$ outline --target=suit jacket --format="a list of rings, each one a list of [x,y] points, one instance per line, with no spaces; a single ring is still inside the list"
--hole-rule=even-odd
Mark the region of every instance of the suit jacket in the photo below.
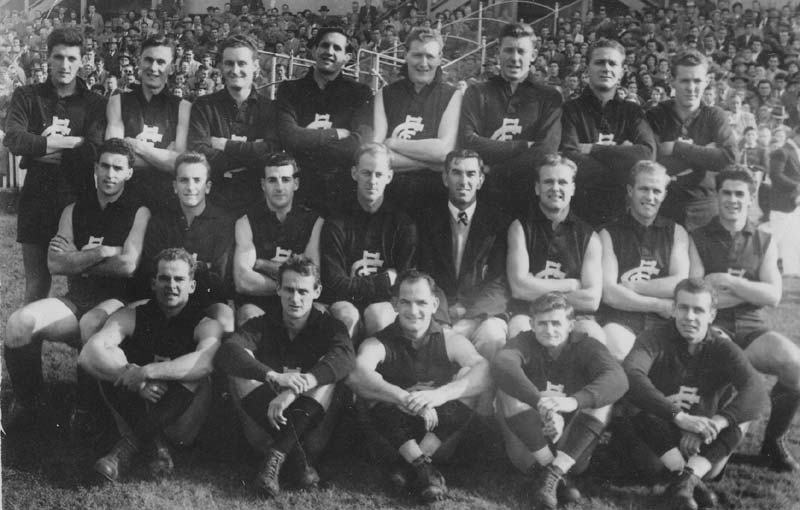
[[[505,267],[507,232],[511,220],[505,214],[489,205],[479,201],[474,212],[464,250],[459,274],[456,275],[452,249],[452,233],[450,223],[450,212],[446,203],[431,209],[424,225],[420,225],[421,234],[420,253],[420,267],[434,278],[450,304],[461,303],[467,310],[464,318],[473,318],[490,316],[505,312],[510,293],[506,278]],[[441,318],[448,308],[440,304]]]

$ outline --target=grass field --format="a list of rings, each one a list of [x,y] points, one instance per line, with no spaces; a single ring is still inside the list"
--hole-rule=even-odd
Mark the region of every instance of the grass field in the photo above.
[[[320,490],[305,492],[286,491],[274,501],[259,500],[247,489],[257,459],[246,447],[227,406],[214,411],[196,447],[175,452],[176,476],[164,482],[148,481],[144,467],[138,467],[120,484],[99,484],[91,475],[91,464],[109,448],[115,438],[109,435],[87,443],[70,440],[66,426],[74,393],[75,351],[65,346],[47,343],[44,349],[46,391],[41,418],[35,427],[10,437],[2,436],[2,504],[4,509],[231,509],[365,509],[414,508],[419,503],[407,494],[391,493],[378,470],[364,460],[363,449],[345,424],[336,434],[343,439],[318,464],[324,482]],[[457,460],[443,468],[450,490],[450,498],[433,506],[444,510],[467,509],[512,509],[531,508],[532,482],[513,470],[506,460],[497,436],[487,429],[479,427],[466,439]],[[758,452],[763,421],[749,433],[737,462],[730,465],[723,480],[711,485],[723,494],[723,508],[774,510],[800,509],[800,475],[780,475],[748,462],[748,456]],[[655,491],[619,476],[608,465],[619,464],[618,459],[613,459],[577,482],[587,500],[580,505],[571,505],[572,510],[626,510],[667,508],[660,503],[658,487]],[[0,325],[3,329],[10,313],[22,303],[23,279],[20,249],[14,241],[16,223],[10,194],[0,193]],[[800,279],[786,279],[782,306],[770,312],[770,324],[800,341]],[[800,420],[796,419],[791,443],[796,454],[800,456]],[[6,405],[9,397],[7,375],[4,368],[2,399]],[[64,280],[56,280],[56,289],[63,290]]]

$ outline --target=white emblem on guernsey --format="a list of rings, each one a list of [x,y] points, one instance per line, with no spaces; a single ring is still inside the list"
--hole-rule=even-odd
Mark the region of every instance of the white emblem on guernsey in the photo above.
[[[81,251],[85,251],[101,246],[105,237],[98,237],[90,236],[86,245],[81,248]]]
[[[550,396],[565,396],[564,389],[564,384],[554,384],[549,381],[546,381],[546,386],[545,393]]]
[[[384,265],[384,261],[380,257],[380,252],[370,252],[366,250],[363,250],[362,258],[356,261],[352,264],[351,271],[351,276],[369,276],[377,273],[379,269]]]
[[[652,277],[658,275],[659,271],[657,260],[641,260],[639,266],[629,270],[621,276],[620,281],[627,281],[631,282],[636,281],[649,281]]]
[[[668,399],[678,404],[683,410],[688,410],[694,405],[700,403],[700,397],[698,394],[698,388],[694,387],[680,386],[679,392]]]
[[[69,119],[62,119],[57,116],[53,116],[52,120],[52,124],[45,129],[41,135],[46,137],[57,134],[58,135],[66,136],[70,135],[71,131],[69,127],[70,121]]]
[[[547,259],[546,263],[545,268],[533,276],[537,278],[550,279],[563,279],[566,277],[566,273],[561,270],[561,263],[551,261]]]
[[[277,263],[282,263],[286,261],[292,254],[292,249],[284,249],[280,247],[276,247],[276,251],[275,255],[270,260]]]
[[[499,141],[508,141],[513,139],[513,136],[521,133],[522,128],[519,124],[519,119],[514,119],[504,118],[501,126],[492,134],[491,139]]]
[[[743,268],[736,269],[734,268],[728,268],[727,273],[732,276],[740,278],[744,278],[747,271]]]
[[[306,127],[309,129],[328,129],[332,128],[332,123],[330,119],[330,114],[315,114],[315,119]]]
[[[154,355],[154,362],[162,362],[171,361],[171,358],[168,357],[155,354]]]
[[[161,142],[163,138],[163,135],[159,134],[159,130],[158,126],[144,125],[142,131],[136,138],[139,141],[147,144],[153,147],[157,143]]]
[[[417,117],[407,115],[405,121],[394,128],[391,137],[406,140],[410,139],[425,128],[421,116]]]
[[[230,140],[236,142],[247,142],[247,137],[245,136],[235,135],[231,135]]]
[[[614,134],[612,133],[608,134],[600,133],[598,135],[598,141],[595,143],[598,145],[612,146],[616,144],[614,140]]]

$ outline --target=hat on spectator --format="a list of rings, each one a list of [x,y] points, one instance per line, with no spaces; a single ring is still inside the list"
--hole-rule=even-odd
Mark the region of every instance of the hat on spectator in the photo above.
[[[734,75],[731,79],[732,82],[741,81],[745,83],[747,85],[750,81],[749,77],[745,76],[746,75],[736,74],[738,75]]]
[[[322,5],[319,9],[320,12],[329,12],[329,7],[328,9],[327,5]]]
[[[785,120],[789,118],[789,116],[784,106],[774,106],[772,109],[772,118],[776,120],[781,120],[781,121]]]

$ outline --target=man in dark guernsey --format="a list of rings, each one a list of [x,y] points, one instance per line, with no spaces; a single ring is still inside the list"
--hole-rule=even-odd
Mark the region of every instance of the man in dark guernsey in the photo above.
[[[331,305],[330,312],[344,323],[354,337],[362,315],[365,335],[370,335],[384,328],[394,320],[395,312],[391,304],[391,290],[399,273],[414,266],[417,260],[418,229],[407,214],[385,199],[385,189],[393,177],[388,149],[384,145],[372,142],[361,145],[356,155],[356,164],[350,172],[357,185],[355,204],[325,220],[320,236],[321,266],[323,287],[322,302]]]
[[[189,299],[196,286],[193,257],[184,248],[168,248],[156,256],[157,271],[152,281],[153,298],[136,308],[126,307],[112,315],[101,330],[91,337],[81,352],[79,364],[99,381],[107,403],[116,415],[121,437],[107,455],[98,459],[94,465],[94,471],[109,481],[118,481],[131,466],[133,460],[142,449],[147,450],[149,474],[155,478],[172,474],[174,466],[167,440],[182,444],[190,443],[195,438],[172,433],[185,417],[201,421],[211,403],[208,378],[213,368],[213,360],[223,334],[222,327],[217,321],[204,316],[204,311]],[[191,423],[188,428],[197,432],[201,423]]]
[[[505,313],[509,295],[505,274],[506,236],[510,218],[499,210],[477,197],[484,180],[483,161],[476,152],[468,150],[454,150],[446,156],[443,180],[448,196],[447,200],[426,211],[426,221],[420,223],[420,267],[434,278],[446,299],[440,302],[448,308],[441,307],[437,314],[453,327],[454,331],[472,340],[478,352],[489,361],[505,343],[507,326],[504,320],[498,316]]]
[[[439,32],[431,29],[417,28],[411,31],[405,42],[405,55],[404,78],[382,88],[376,93],[374,113],[374,141],[383,143],[391,150],[391,164],[395,174],[392,184],[388,189],[388,197],[413,216],[420,216],[431,204],[444,202],[444,193],[440,176],[446,155],[455,148],[458,129],[458,121],[463,93],[442,79],[441,64],[443,41]]]
[[[755,184],[749,172],[741,170],[727,170],[716,175],[719,215],[706,225],[692,233],[691,274],[695,277],[702,277],[719,292],[719,306],[714,325],[725,330],[742,349],[751,363],[760,372],[778,377],[771,393],[771,413],[765,430],[761,453],[768,465],[777,471],[797,471],[800,467],[788,448],[787,435],[800,404],[800,349],[795,342],[778,332],[770,330],[766,325],[763,310],[767,306],[777,306],[782,296],[782,281],[777,262],[777,247],[772,236],[754,225],[748,218],[749,209],[753,205]]]
[[[623,73],[622,66],[625,60],[625,48],[616,40],[600,39],[591,46],[588,53],[588,85],[579,97],[565,103],[561,120],[562,128],[561,151],[577,164],[576,194],[573,207],[575,213],[596,227],[605,224],[625,212],[627,179],[631,168],[637,161],[654,159],[656,146],[652,131],[646,121],[644,111],[641,106],[618,97],[617,92]]]
[[[100,147],[98,160],[94,168],[96,188],[92,193],[85,193],[63,210],[57,234],[51,240],[48,252],[48,267],[52,274],[68,276],[68,293],[62,298],[46,298],[26,305],[12,314],[7,324],[4,345],[4,355],[14,392],[11,408],[2,415],[5,429],[21,427],[35,419],[37,402],[43,386],[41,358],[43,340],[65,342],[78,347],[102,326],[110,314],[122,307],[127,298],[128,282],[139,264],[146,227],[150,216],[149,210],[131,198],[125,191],[125,183],[131,177],[134,155],[122,139],[110,139]],[[70,422],[84,421],[75,411]],[[79,390],[83,383],[79,377]]]
[[[235,219],[206,198],[211,189],[210,174],[210,165],[203,154],[194,152],[179,154],[175,160],[172,185],[174,194],[178,197],[179,211],[162,210],[154,214],[148,225],[144,243],[143,259],[138,276],[140,286],[146,282],[150,282],[156,273],[155,256],[165,248],[178,247],[186,249],[194,258],[196,287],[190,298],[211,317],[219,321],[227,334],[234,331],[233,311],[226,304],[232,293],[231,265],[234,243],[233,227]]]
[[[205,154],[212,168],[212,200],[216,200],[221,206],[239,215],[260,198],[259,181],[261,172],[260,159],[279,148],[274,105],[267,97],[259,93],[254,86],[253,81],[257,65],[257,47],[250,38],[235,34],[220,44],[220,58],[219,62],[226,89],[198,98],[192,105],[189,128],[188,149]]]
[[[561,292],[550,292],[541,295],[530,304],[531,330],[520,333],[496,356],[492,364],[492,375],[498,386],[498,407],[504,422],[506,450],[515,466],[527,474],[542,468],[536,487],[535,499],[540,508],[554,510],[560,499],[563,503],[579,501],[581,494],[564,479],[568,471],[579,472],[587,467],[592,453],[611,416],[612,404],[621,398],[628,389],[628,383],[622,368],[603,344],[586,334],[574,331],[574,308]]]
[[[310,45],[315,64],[302,79],[281,82],[277,92],[278,127],[283,147],[297,159],[303,181],[299,197],[301,202],[325,214],[340,207],[352,199],[352,185],[349,174],[358,146],[372,139],[372,92],[369,87],[344,76],[342,72],[344,65],[351,59],[346,36],[340,28],[320,28]]]
[[[231,378],[231,392],[243,411],[242,416],[246,431],[255,427],[260,432],[261,440],[251,442],[255,448],[267,452],[255,477],[254,488],[260,493],[274,498],[280,491],[279,476],[282,472],[304,489],[319,482],[319,476],[311,464],[321,452],[331,434],[343,401],[336,396],[337,382],[343,380],[353,368],[354,358],[353,348],[345,326],[329,314],[320,311],[313,305],[321,290],[318,267],[310,259],[301,254],[295,254],[281,265],[277,279],[280,302],[277,312],[251,319],[222,346],[216,360],[216,366]],[[248,438],[257,437],[248,433]]]
[[[105,100],[90,91],[76,75],[82,64],[83,38],[77,28],[54,29],[47,39],[49,78],[43,83],[18,87],[13,94],[6,119],[4,144],[15,156],[22,156],[21,167],[28,170],[19,200],[17,232],[17,241],[21,244],[26,283],[25,304],[46,298],[50,290],[51,276],[47,265],[49,240],[57,233],[60,214],[66,206],[74,201],[80,193],[93,188],[91,172],[86,172],[96,160],[96,150],[103,138]]]
[[[675,285],[689,275],[689,237],[684,228],[673,221],[659,215],[659,209],[666,195],[670,179],[664,166],[650,161],[641,161],[631,169],[628,187],[629,211],[601,230],[603,290],[598,317],[606,335],[606,345],[618,361],[622,361],[633,346],[636,336],[643,331],[664,323],[672,314]]]
[[[129,186],[129,192],[136,193],[153,214],[165,210],[176,210],[172,186],[175,159],[181,152],[185,153],[191,104],[173,95],[167,86],[171,72],[174,55],[173,43],[163,36],[151,36],[143,41],[138,65],[141,76],[141,85],[132,85],[132,90],[109,98],[106,113],[107,121],[106,138],[124,138],[132,147],[136,156],[135,171]]]
[[[467,425],[474,411],[465,403],[488,389],[490,382],[488,362],[476,350],[467,338],[441,326],[431,319],[439,305],[435,283],[431,277],[412,269],[398,277],[395,296],[398,315],[396,321],[363,342],[359,349],[355,369],[348,378],[348,384],[359,398],[366,400],[371,425],[403,458],[394,468],[403,480],[414,480],[415,489],[424,501],[431,503],[446,496],[445,479],[431,462],[431,458],[447,440],[457,440],[456,434]]]
[[[736,161],[736,140],[725,111],[718,107],[704,105],[701,100],[709,81],[707,58],[697,51],[690,49],[676,55],[673,60],[672,71],[672,88],[675,92],[675,98],[663,102],[647,111],[647,119],[654,133],[658,144],[657,161],[667,168],[672,179],[662,213],[666,217],[682,223],[690,231],[709,222],[716,213],[716,200],[714,196],[714,174]]]
[[[577,216],[571,209],[576,187],[575,180],[578,169],[574,162],[560,155],[548,155],[538,171],[535,192],[539,202],[531,205],[528,214],[512,222],[508,230],[507,276],[513,298],[508,309],[510,315],[508,338],[515,338],[520,332],[531,330],[530,303],[541,296],[551,292],[559,292],[580,315],[575,322],[575,330],[583,332],[604,343],[605,335],[593,316],[600,304],[603,280],[602,269],[602,250],[599,237],[586,222]]]
[[[747,359],[746,355],[720,330],[711,326],[717,311],[717,295],[713,287],[701,279],[685,279],[675,287],[673,320],[639,335],[633,348],[623,365],[631,387],[626,398],[639,409],[631,419],[635,432],[674,476],[665,493],[670,508],[678,510],[694,510],[716,506],[717,497],[703,482],[703,478],[712,479],[720,474],[730,456],[741,442],[750,421],[758,418],[766,397],[762,379]]]
[[[460,146],[478,152],[488,167],[484,192],[490,202],[515,216],[527,212],[535,179],[534,169],[540,167],[545,155],[557,152],[561,137],[562,96],[556,89],[535,83],[530,74],[531,62],[534,56],[534,34],[530,26],[523,24],[508,24],[502,30],[499,37],[498,60],[500,64],[500,74],[481,83],[474,84],[467,90],[462,104],[460,124]]]
[[[264,199],[250,207],[245,214],[236,221],[235,234],[235,249],[233,261],[233,278],[237,294],[237,324],[241,325],[251,318],[274,310],[279,303],[278,293],[278,271],[281,265],[294,254],[303,254],[319,266],[320,258],[319,239],[323,221],[316,212],[294,202],[295,193],[301,184],[295,160],[284,152],[269,154],[264,163],[261,183]]]

